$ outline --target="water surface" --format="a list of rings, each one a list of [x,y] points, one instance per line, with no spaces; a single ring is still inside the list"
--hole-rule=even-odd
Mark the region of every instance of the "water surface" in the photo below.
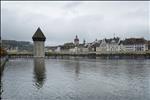
[[[150,60],[111,60],[89,59],[76,59],[72,60],[58,59],[45,59],[45,61],[40,61],[32,59],[10,59],[7,63],[4,71],[2,76],[1,89],[2,94],[1,95],[2,100],[150,100]]]

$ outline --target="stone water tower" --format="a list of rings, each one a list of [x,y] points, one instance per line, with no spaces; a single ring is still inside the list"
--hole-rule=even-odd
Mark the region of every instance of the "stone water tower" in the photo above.
[[[44,58],[45,57],[45,53],[44,48],[45,48],[44,43],[46,39],[46,38],[40,28],[39,27],[35,33],[32,38],[34,43],[34,53],[33,51],[34,57],[43,57]]]

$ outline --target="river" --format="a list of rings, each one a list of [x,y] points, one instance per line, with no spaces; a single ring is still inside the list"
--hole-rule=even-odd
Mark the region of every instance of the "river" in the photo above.
[[[20,58],[22,59],[11,59],[6,63],[5,68],[1,76],[1,99],[4,100],[150,100],[150,60],[146,60],[142,59],[136,60],[131,59],[123,60],[113,60],[91,59],[47,59],[43,60],[27,59]]]

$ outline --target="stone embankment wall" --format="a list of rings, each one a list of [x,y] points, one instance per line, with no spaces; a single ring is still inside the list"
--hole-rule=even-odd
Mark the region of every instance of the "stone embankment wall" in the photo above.
[[[76,53],[72,54],[74,53],[45,53],[45,58],[75,58],[73,57],[78,58],[78,57],[81,58],[79,57],[83,58],[81,57],[86,58],[94,58],[99,59],[97,58],[108,59],[150,59],[150,53],[111,53],[99,54],[92,52],[88,53],[82,53],[78,54],[80,53],[74,54]],[[15,54],[8,54],[8,57],[11,58],[33,58],[33,54],[31,53],[25,54],[21,54],[17,53]]]
[[[1,57],[0,66],[0,70],[3,71],[4,70],[4,66],[5,64],[8,60],[8,56],[3,56],[5,57]]]

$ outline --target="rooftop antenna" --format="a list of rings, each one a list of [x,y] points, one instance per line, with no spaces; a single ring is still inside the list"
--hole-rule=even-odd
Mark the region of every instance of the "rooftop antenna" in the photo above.
[[[83,44],[87,43],[86,42],[85,38],[84,40],[83,38]]]
[[[114,39],[115,37],[115,32],[114,34]]]

